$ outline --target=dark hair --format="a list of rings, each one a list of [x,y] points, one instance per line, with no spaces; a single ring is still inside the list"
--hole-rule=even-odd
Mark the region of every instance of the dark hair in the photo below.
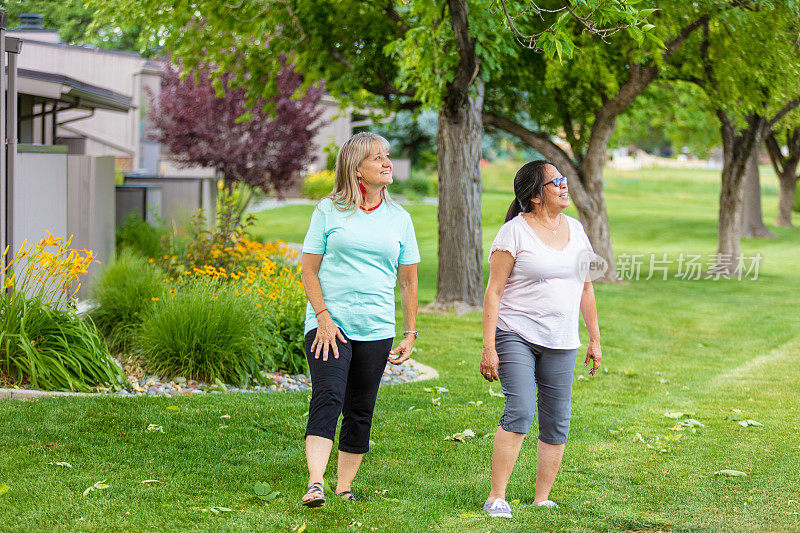
[[[546,179],[545,166],[548,165],[556,166],[547,160],[537,160],[529,162],[519,169],[514,178],[514,186],[515,198],[508,209],[505,221],[507,222],[515,217],[521,212],[526,213],[532,211],[531,201],[535,196],[543,194],[543,188]]]

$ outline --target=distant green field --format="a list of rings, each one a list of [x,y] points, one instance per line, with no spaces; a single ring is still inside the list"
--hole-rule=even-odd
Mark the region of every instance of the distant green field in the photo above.
[[[480,312],[461,316],[420,314],[420,336],[414,357],[440,371],[439,380],[381,388],[372,436],[375,442],[352,488],[362,502],[350,506],[328,493],[329,504],[313,511],[298,505],[307,483],[302,439],[309,394],[219,395],[197,398],[82,398],[0,402],[0,482],[11,489],[0,496],[0,523],[4,531],[121,530],[288,531],[305,524],[308,531],[800,531],[800,427],[797,396],[800,385],[798,310],[800,306],[800,230],[773,228],[778,194],[773,174],[763,168],[765,223],[778,237],[771,240],[742,240],[744,254],[763,254],[758,280],[681,280],[673,264],[668,278],[596,286],[604,355],[603,369],[592,379],[579,361],[574,384],[572,429],[562,469],[551,496],[562,508],[550,512],[532,507],[535,470],[535,433],[527,439],[507,493],[514,500],[514,520],[484,518],[481,508],[489,488],[491,441],[503,404],[477,372],[481,342]],[[630,172],[606,171],[606,196],[616,254],[714,254],[719,178],[718,171],[653,169]],[[484,168],[484,246],[487,250],[511,200],[510,183],[517,164],[497,163]],[[410,205],[422,253],[420,298],[424,305],[435,297],[437,252],[436,206]],[[300,205],[259,213],[256,232],[264,238],[301,242],[313,207]],[[266,481],[283,494],[272,503],[255,498],[253,483]],[[444,441],[445,436],[470,428],[479,436],[464,443]],[[82,490],[103,479],[110,487],[82,496]],[[691,417],[704,425],[693,429],[677,425]],[[326,479],[329,488],[335,481],[335,457]],[[748,476],[714,475],[721,470],[740,470]],[[147,424],[163,425],[164,433],[146,433]],[[735,418],[754,420],[764,425],[743,427]],[[211,506],[232,509],[214,514]]]

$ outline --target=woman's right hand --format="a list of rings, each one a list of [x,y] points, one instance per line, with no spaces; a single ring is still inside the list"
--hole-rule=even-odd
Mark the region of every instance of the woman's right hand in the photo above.
[[[498,373],[499,371],[499,358],[495,349],[484,347],[480,364],[480,372],[487,381],[492,382],[499,379]]]
[[[329,352],[332,350],[334,357],[338,359],[339,355],[336,341],[337,339],[343,343],[347,342],[342,332],[335,324],[327,311],[318,317],[318,326],[314,341],[312,342],[311,349],[314,354],[315,359],[319,359],[321,353],[323,361],[327,361]]]

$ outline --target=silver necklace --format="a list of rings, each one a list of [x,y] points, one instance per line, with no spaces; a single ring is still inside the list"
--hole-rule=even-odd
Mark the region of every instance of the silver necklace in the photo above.
[[[561,218],[559,214],[558,221],[558,222],[555,228],[553,229],[549,227],[542,222],[537,218],[535,218],[536,222],[546,229],[551,232],[554,237],[557,235],[557,232],[560,226],[561,220]]]

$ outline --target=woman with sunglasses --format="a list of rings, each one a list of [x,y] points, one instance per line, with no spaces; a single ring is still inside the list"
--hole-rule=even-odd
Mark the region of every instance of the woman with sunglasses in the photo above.
[[[333,192],[316,206],[303,244],[302,279],[308,301],[305,323],[305,347],[311,375],[312,388],[305,442],[309,481],[302,505],[317,508],[325,503],[323,476],[330,456],[339,416],[343,415],[339,439],[336,496],[356,502],[351,485],[369,445],[370,429],[380,381],[387,361],[397,366],[409,358],[417,335],[415,324],[417,309],[417,266],[420,256],[410,215],[387,197],[385,186],[392,183],[392,163],[389,157],[389,143],[380,135],[364,132],[355,135],[343,144],[337,157]],[[399,285],[405,332],[399,345],[391,350],[395,334],[395,285]]]
[[[570,204],[567,181],[552,163],[540,160],[527,163],[517,173],[514,180],[515,199],[490,249],[490,273],[484,301],[483,332],[483,351],[479,372],[490,382],[499,379],[505,396],[505,407],[497,428],[493,448],[491,490],[483,508],[490,516],[512,518],[511,509],[506,499],[506,488],[524,439],[538,410],[537,470],[533,505],[555,509],[558,505],[548,498],[560,466],[569,430],[571,392],[577,349],[580,345],[578,330],[578,313],[582,314],[589,333],[589,344],[584,366],[592,362],[591,375],[599,368],[601,359],[600,338],[593,287],[585,267],[593,254],[590,242],[580,222],[562,213]]]

